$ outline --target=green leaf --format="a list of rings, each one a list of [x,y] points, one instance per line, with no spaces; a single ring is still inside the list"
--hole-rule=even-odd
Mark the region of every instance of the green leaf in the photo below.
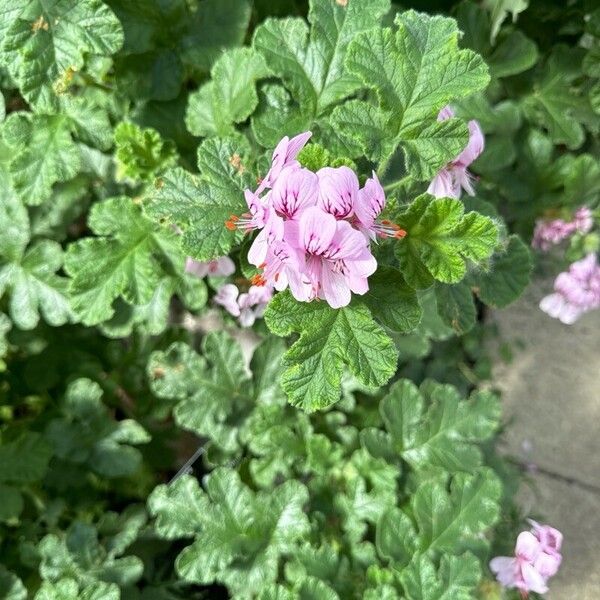
[[[504,250],[493,256],[487,269],[470,277],[469,281],[482,301],[489,306],[496,308],[503,308],[516,300],[523,292],[529,283],[533,266],[531,252],[518,236],[511,235]]]
[[[234,125],[245,121],[254,111],[258,103],[258,98],[255,88],[256,81],[269,75],[269,71],[261,54],[249,48],[236,48],[222,54],[213,67],[211,73],[212,80],[190,95],[186,115],[186,127],[195,136],[224,136],[234,131]]]
[[[123,42],[123,33],[120,23],[112,11],[101,0],[63,0],[59,2],[46,2],[42,0],[6,0],[0,14],[0,60],[10,71],[19,84],[21,93],[33,106],[46,108],[56,106],[56,96],[52,87],[68,73],[81,70],[84,65],[86,55],[110,56],[118,51]]]
[[[227,254],[236,240],[240,240],[240,233],[228,230],[224,223],[233,215],[238,215],[247,210],[243,190],[250,185],[251,178],[248,172],[246,161],[250,151],[246,138],[236,137],[207,139],[199,146],[198,161],[201,172],[199,177],[179,168],[170,170],[156,182],[155,188],[146,199],[144,207],[148,215],[163,222],[176,225],[183,231],[181,243],[185,252],[198,260],[210,260]]]
[[[0,565],[0,597],[3,600],[27,600],[27,591],[21,580],[14,574],[6,569],[4,566]]]
[[[98,589],[111,594],[114,587],[101,584],[117,584],[121,586],[131,586],[139,580],[143,571],[143,563],[137,556],[129,556],[118,558],[103,545],[99,543],[98,532],[94,526],[80,521],[74,521],[66,533],[46,535],[40,542],[37,548],[40,560],[39,572],[42,578],[47,580],[56,581],[66,577],[75,578],[81,588],[89,588],[90,597],[99,600],[103,596],[93,591]]]
[[[27,212],[10,188],[5,190],[0,187],[0,297],[10,290],[9,312],[13,322],[22,329],[32,329],[38,324],[40,312],[48,323],[55,326],[62,325],[73,317],[67,298],[67,281],[55,273],[62,267],[63,259],[62,249],[58,243],[45,239],[29,246],[30,228]]]
[[[174,409],[174,417],[179,426],[210,438],[225,449],[231,450],[236,448],[236,415],[249,409],[251,394],[251,385],[245,370],[243,356],[239,344],[235,342],[224,332],[212,332],[204,338],[202,346],[203,356],[199,356],[187,345],[177,342],[170,346],[166,352],[157,352],[152,355],[148,367],[150,382],[155,393],[160,397],[180,400]],[[211,366],[207,366],[207,359]]]
[[[203,521],[200,516],[210,506],[195,477],[184,475],[175,481],[167,485],[161,485],[154,489],[148,499],[148,510],[156,519],[154,527],[158,535],[162,538],[170,540],[187,537],[193,537],[201,531]]]
[[[294,550],[296,543],[308,534],[309,522],[302,508],[309,498],[306,488],[296,481],[289,481],[266,493],[254,493],[241,482],[237,473],[231,469],[218,468],[205,479],[208,507],[198,515],[202,523],[202,532],[194,543],[182,551],[176,561],[176,568],[179,575],[187,581],[202,584],[217,582],[227,585],[232,594],[242,593],[247,594],[256,593],[267,584],[276,582],[280,555]]]
[[[114,313],[113,303],[119,296],[132,305],[144,305],[150,302],[162,278],[168,276],[179,281],[183,276],[185,259],[178,249],[177,235],[166,228],[156,225],[143,215],[132,199],[125,197],[108,199],[93,206],[88,221],[90,228],[98,237],[84,238],[70,245],[66,256],[65,269],[71,278],[70,289],[73,307],[85,325],[94,325],[110,319]]]
[[[26,113],[16,113],[6,121],[4,128],[4,139],[13,149],[14,157],[9,166],[15,190],[23,202],[30,205],[38,205],[50,198],[55,182],[71,180],[80,170],[80,153],[71,136],[72,121],[64,115],[30,115]]]
[[[110,478],[130,476],[141,467],[142,457],[140,451],[132,446],[149,442],[150,438],[144,429],[134,421],[126,420],[116,422],[110,416],[101,399],[102,391],[99,385],[91,380],[82,378],[74,381],[68,387],[61,409],[62,416],[50,421],[46,429],[46,438],[53,446],[55,455],[65,461],[86,466],[102,476]]]
[[[308,125],[330,107],[352,94],[361,86],[361,80],[344,68],[344,57],[350,43],[358,33],[379,25],[381,18],[390,7],[389,0],[366,0],[343,3],[326,0],[310,0],[308,18],[311,28],[301,18],[273,19],[269,18],[256,29],[253,40],[254,47],[264,56],[271,71],[281,78],[305,113],[310,114]],[[283,132],[291,134],[296,132],[287,130]]]
[[[492,76],[499,78],[515,75],[527,70],[534,66],[539,58],[537,46],[534,42],[520,31],[513,31],[502,37],[502,39],[491,54],[487,59],[487,63],[490,69]]]
[[[379,115],[362,102],[340,107],[334,111],[332,122],[342,128],[342,133],[359,141],[366,150],[371,147],[370,140],[383,134],[379,152],[367,153],[385,164],[399,143],[405,151],[407,168],[414,177],[423,180],[429,179],[465,147],[467,139],[465,125],[455,120],[437,122],[438,112],[450,102],[469,95],[485,87],[489,81],[487,69],[481,58],[472,51],[458,49],[458,29],[455,20],[408,11],[397,15],[396,20],[397,30],[382,28],[359,34],[349,46],[346,59],[346,68],[362,80],[364,85],[374,90],[379,101]]]
[[[174,145],[170,142],[165,142],[157,131],[151,128],[142,129],[133,123],[127,122],[122,122],[115,129],[114,136],[116,147],[117,170],[119,178],[127,177],[135,181],[150,181],[163,171],[177,163],[177,155]]]
[[[490,12],[491,24],[491,29],[490,38],[493,44],[502,24],[509,15],[511,15],[513,23],[517,20],[517,16],[529,7],[529,0],[483,0],[483,6]]]
[[[71,579],[64,578],[54,583],[47,581],[43,582],[35,597],[35,600],[120,600],[121,594],[118,586],[114,584],[109,584],[100,582],[96,582],[81,588],[79,588],[76,582]]]
[[[560,173],[564,180],[564,185],[565,189],[564,194],[566,198],[572,199],[572,204],[579,205],[585,204],[593,206],[600,196],[600,166],[593,156],[585,153],[575,156],[571,154],[566,154],[558,160],[556,165]]]
[[[392,267],[380,266],[377,270],[369,279],[369,291],[364,300],[371,311],[384,326],[392,330],[405,333],[414,330],[420,322],[422,315],[422,310],[415,291],[407,285],[401,273]]]
[[[476,444],[490,438],[498,427],[500,418],[500,405],[496,396],[489,392],[475,392],[468,401],[462,400],[457,390],[449,385],[434,384],[429,388],[430,403],[426,410],[424,394],[408,380],[401,380],[392,386],[387,396],[381,401],[380,411],[394,448],[415,469],[431,466],[439,467],[449,472],[462,471],[470,472],[482,463],[482,455]]]
[[[437,283],[435,289],[438,310],[441,318],[447,325],[453,328],[456,333],[460,335],[470,331],[476,322],[477,313],[470,284],[463,282],[457,284],[451,285]]]
[[[489,257],[497,243],[498,231],[493,221],[489,218],[475,212],[464,213],[463,203],[454,199],[433,199],[429,196],[425,195],[417,198],[403,215],[398,218],[398,224],[407,231],[407,236],[395,247],[400,264],[401,271],[409,285],[419,288],[429,287],[435,279],[444,283],[456,283],[464,277],[467,271],[467,261],[479,262]]]
[[[417,535],[414,527],[410,519],[403,511],[395,507],[386,511],[377,522],[376,533],[376,540],[377,550],[383,558],[393,561],[395,567],[399,568],[409,563],[417,548]]]
[[[453,476],[449,492],[444,484],[436,480],[425,481],[418,488],[412,499],[412,508],[419,527],[419,539],[421,550],[433,550],[457,553],[472,543],[497,521],[500,511],[500,500],[502,493],[502,486],[500,481],[492,470],[483,467],[474,475],[459,473]]]
[[[465,1],[458,5],[457,16],[460,27],[464,34],[462,44],[481,54],[486,60],[493,77],[500,78],[518,74],[534,66],[538,59],[538,52],[536,44],[519,30],[505,29],[497,40],[490,40],[492,27],[490,17],[485,8],[474,3]]]
[[[481,577],[481,569],[480,564],[476,557],[469,553],[458,556],[443,556],[437,573],[431,558],[425,555],[416,555],[410,565],[399,576],[408,600],[471,600]]]
[[[7,522],[16,521],[22,512],[24,504],[22,495],[19,490],[13,487],[4,485],[0,483],[0,497],[2,498],[2,502],[0,505],[0,522]]]
[[[51,448],[39,433],[27,432],[11,442],[1,442],[0,447],[0,482],[17,484],[34,482],[42,479],[46,472],[51,455]]]
[[[569,48],[565,46],[556,46],[546,62],[532,94],[524,98],[523,105],[525,113],[532,122],[544,127],[555,144],[565,144],[568,148],[573,150],[579,148],[583,144],[585,137],[585,132],[582,124],[593,118],[593,113],[587,97],[582,95],[575,87],[575,81],[581,76],[581,55],[578,48]],[[594,122],[598,123],[599,118],[595,117]]]
[[[265,314],[267,325],[273,333],[283,337],[297,332],[301,336],[284,355],[283,363],[286,368],[282,376],[282,387],[287,394],[290,402],[310,412],[326,407],[338,401],[341,393],[341,382],[345,364],[360,382],[370,389],[375,389],[388,381],[396,369],[397,354],[392,341],[374,321],[368,309],[364,305],[356,304],[337,310],[331,308],[323,302],[297,303],[287,292],[277,295],[270,303]]]

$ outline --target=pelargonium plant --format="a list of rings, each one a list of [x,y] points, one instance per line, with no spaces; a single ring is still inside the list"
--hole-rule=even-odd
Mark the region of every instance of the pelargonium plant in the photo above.
[[[513,303],[529,283],[533,262],[527,239],[544,214],[555,220],[536,229],[534,249],[569,243],[569,267],[544,309],[567,321],[597,305],[596,218],[600,173],[592,155],[598,131],[598,11],[578,0],[541,17],[535,4],[462,1],[443,14],[427,14],[429,3],[393,3],[389,0],[135,0],[6,0],[0,10],[0,597],[13,600],[179,598],[457,600],[543,593],[560,563],[560,542],[551,529],[538,525],[518,542],[515,557],[503,557],[525,520],[512,501],[520,473],[495,450],[502,423],[499,397],[480,382],[490,376],[484,341],[487,312]]]

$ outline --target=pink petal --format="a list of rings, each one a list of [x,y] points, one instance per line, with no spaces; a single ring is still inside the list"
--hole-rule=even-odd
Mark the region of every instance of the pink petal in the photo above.
[[[557,319],[562,310],[565,303],[565,301],[562,295],[557,293],[553,293],[543,298],[539,304],[539,308],[550,316]]]
[[[200,278],[204,278],[208,273],[209,267],[209,263],[205,262],[201,262],[194,259],[190,257],[187,257],[185,265],[185,272],[193,275]]]
[[[289,218],[297,216],[300,211],[309,206],[315,205],[318,197],[318,179],[316,175],[307,169],[286,167],[282,171],[278,179],[274,184],[272,191],[272,205],[278,212]]]
[[[554,576],[558,571],[562,561],[562,556],[559,554],[550,554],[543,551],[534,562],[534,567],[544,579],[547,579]]]
[[[228,312],[234,316],[239,316],[240,310],[237,301],[239,290],[234,284],[226,284],[221,287],[213,298],[214,302],[224,307]]]
[[[520,533],[517,539],[515,550],[515,553],[517,557],[530,561],[535,560],[541,551],[541,547],[537,538],[529,531],[525,531]]]
[[[539,539],[543,552],[552,551],[560,551],[563,539],[563,534],[558,530],[548,525],[541,524],[529,518],[528,521],[532,526],[534,535]]]
[[[385,206],[386,200],[384,190],[379,181],[375,172],[373,170],[372,177],[365,182],[365,186],[358,193],[354,207],[354,213],[362,225],[368,229],[371,227]]]
[[[322,289],[322,293],[325,299],[332,308],[340,308],[349,304],[351,299],[351,293],[345,278],[341,272],[337,272],[333,270],[332,265],[325,263],[323,266],[321,278]]]
[[[438,115],[437,120],[440,121],[446,120],[454,117],[455,113],[453,109],[452,109],[450,105],[448,105],[443,108],[440,111]]]
[[[300,242],[303,248],[308,252],[315,255],[319,255],[325,252],[328,248],[336,232],[336,219],[330,214],[325,212],[317,207],[308,207],[302,214],[300,218]]]
[[[300,151],[306,144],[312,135],[312,131],[308,131],[299,134],[290,139],[287,149],[286,162],[290,160],[294,160],[297,156]]]
[[[224,256],[211,263],[216,263],[214,271],[211,271],[211,274],[218,276],[222,276],[226,277],[232,275],[235,271],[235,264],[232,259],[227,256]]]
[[[335,234],[331,242],[330,246],[324,254],[328,260],[336,260],[344,258],[348,258],[361,256],[368,247],[368,243],[364,236],[359,231],[355,229],[346,221],[338,221]]]
[[[480,156],[484,149],[485,142],[483,133],[477,121],[472,119],[468,124],[469,132],[469,140],[467,146],[455,160],[454,162],[458,163],[462,166],[467,167],[472,163]]]
[[[532,564],[525,562],[521,564],[521,572],[526,590],[542,594],[547,592],[548,588],[545,580]]]
[[[489,564],[490,570],[496,575],[496,579],[505,587],[516,587],[519,576],[519,571],[516,559],[509,557],[494,557]]]
[[[342,219],[350,216],[357,198],[359,189],[359,184],[358,179],[353,170],[343,165],[342,167],[334,168],[327,167],[319,170],[317,174],[319,181],[319,195],[318,204],[322,209],[338,218]]]
[[[437,174],[428,187],[427,192],[437,198],[457,198],[461,194],[457,194],[456,188],[454,184],[452,174],[449,169],[444,168]]]
[[[254,311],[250,308],[245,308],[241,310],[238,321],[242,327],[249,327],[253,325],[256,319]]]

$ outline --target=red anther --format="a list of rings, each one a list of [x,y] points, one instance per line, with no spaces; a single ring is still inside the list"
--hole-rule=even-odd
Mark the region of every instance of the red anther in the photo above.
[[[265,262],[262,263],[262,264],[258,266],[259,269],[263,269],[263,271],[266,266],[268,264]]]
[[[391,221],[387,220],[383,220],[380,222],[384,225],[389,226],[387,225],[392,225]]]
[[[398,239],[401,239],[405,237],[407,233],[406,231],[402,229],[398,229],[394,234],[394,237]]]
[[[225,223],[226,228],[231,231],[235,231],[237,227],[236,223],[239,221],[239,217],[235,215],[231,215],[230,217]]]
[[[265,278],[260,274],[254,274],[250,279],[250,283],[251,281],[252,285],[259,286],[263,286],[267,283],[266,282]]]

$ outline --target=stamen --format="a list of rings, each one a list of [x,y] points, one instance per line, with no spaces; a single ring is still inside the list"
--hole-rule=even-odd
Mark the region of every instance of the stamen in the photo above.
[[[239,221],[239,217],[235,215],[231,215],[230,217],[225,223],[226,228],[230,231],[235,231],[237,228],[237,222]]]
[[[266,285],[266,281],[264,277],[260,274],[254,274],[250,279],[251,284],[257,286],[262,286]]]
[[[407,233],[406,231],[402,229],[396,224],[388,220],[384,220],[379,223],[374,223],[373,229],[381,238],[393,237],[396,239],[401,239],[405,237]]]

